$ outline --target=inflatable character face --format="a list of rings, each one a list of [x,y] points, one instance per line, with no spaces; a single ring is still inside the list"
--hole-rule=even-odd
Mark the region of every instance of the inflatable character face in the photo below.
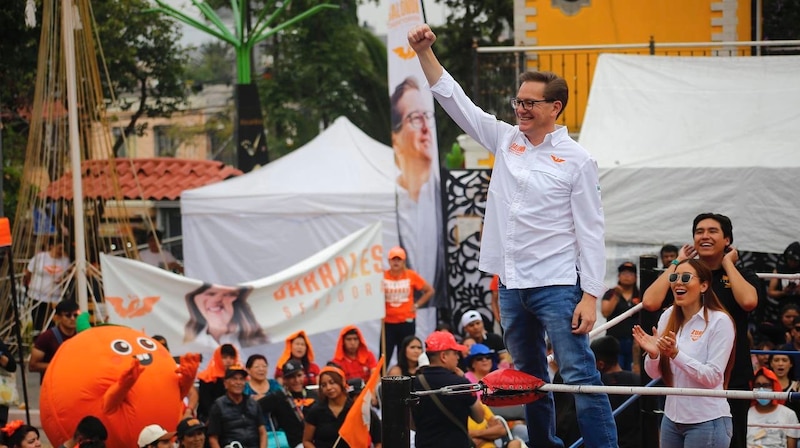
[[[87,415],[97,416],[106,426],[109,436],[107,446],[114,447],[135,446],[140,429],[151,424],[158,424],[170,431],[174,430],[181,415],[183,406],[176,363],[164,347],[141,332],[122,326],[100,326],[80,332],[60,346],[46,371],[40,393],[40,410],[43,429],[53,445],[57,446],[71,437],[80,419]]]

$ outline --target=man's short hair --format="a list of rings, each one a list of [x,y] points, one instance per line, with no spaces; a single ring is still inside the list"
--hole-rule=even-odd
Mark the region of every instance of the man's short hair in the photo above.
[[[717,221],[719,223],[724,236],[729,239],[729,244],[733,244],[732,222],[729,217],[721,214],[712,213],[702,213],[698,215],[694,218],[692,229],[692,236],[695,232],[698,224],[701,220],[710,219]]]
[[[236,357],[237,353],[235,347],[231,344],[223,344],[220,348],[220,354],[223,356]]]
[[[676,253],[676,255],[679,251],[678,247],[674,245],[670,244],[666,244],[661,248],[660,252],[660,256],[662,256],[662,258],[665,253]]]
[[[107,430],[103,423],[96,417],[91,415],[88,415],[81,419],[76,428],[75,433],[76,439],[80,438],[83,440],[88,440],[103,441],[107,440],[108,435]]]
[[[390,117],[391,119],[391,125],[393,132],[399,131],[402,127],[404,117],[398,109],[397,105],[402,97],[403,97],[408,90],[420,90],[419,84],[415,77],[409,76],[403,80],[400,84],[397,85],[390,99],[391,107]]]
[[[358,330],[355,329],[355,328],[346,332],[343,336],[343,338],[348,336],[352,336],[353,335],[358,336]]]
[[[556,119],[561,115],[566,108],[568,102],[569,94],[568,84],[565,79],[552,72],[544,71],[526,71],[519,75],[519,81],[520,85],[526,82],[539,82],[545,84],[544,95],[546,100],[557,100],[561,102],[562,106]]]
[[[612,336],[605,336],[598,338],[591,342],[590,347],[598,361],[602,361],[608,365],[613,365],[618,364],[618,360],[620,352],[620,345],[617,339]]]
[[[79,310],[79,306],[74,300],[70,299],[66,299],[59,302],[56,307],[56,313],[58,314],[67,313],[71,313]]]

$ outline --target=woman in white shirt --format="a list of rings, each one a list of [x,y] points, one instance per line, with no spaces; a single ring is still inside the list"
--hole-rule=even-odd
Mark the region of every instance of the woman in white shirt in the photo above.
[[[708,267],[699,260],[689,259],[678,264],[674,273],[668,277],[675,303],[663,313],[651,337],[638,325],[633,328],[633,337],[645,352],[645,371],[653,378],[661,378],[667,386],[679,388],[698,388],[714,390],[722,390],[727,382],[733,362],[732,351],[735,338],[735,332],[732,320],[721,304],[711,288],[712,274]],[[728,448],[732,432],[732,423],[729,405],[726,398],[675,396],[667,395],[661,430],[661,448],[693,447]]]

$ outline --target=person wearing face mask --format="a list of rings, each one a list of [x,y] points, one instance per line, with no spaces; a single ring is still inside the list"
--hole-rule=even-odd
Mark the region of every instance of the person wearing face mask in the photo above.
[[[796,429],[764,427],[758,425],[798,425],[798,418],[794,411],[785,406],[779,400],[758,399],[753,401],[748,412],[748,419],[747,442],[748,447],[773,448],[795,448],[797,444],[797,439],[800,435],[800,430]],[[781,392],[782,388],[777,376],[770,369],[762,367],[755,374],[752,386],[753,391],[768,391]]]

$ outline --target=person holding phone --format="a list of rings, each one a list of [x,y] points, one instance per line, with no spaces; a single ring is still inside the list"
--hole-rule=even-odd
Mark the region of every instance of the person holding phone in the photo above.
[[[757,276],[752,270],[736,266],[739,259],[738,252],[733,244],[732,222],[728,216],[714,213],[701,213],[694,218],[692,226],[693,244],[685,244],[680,250],[677,258],[671,262],[670,268],[666,269],[643,294],[643,306],[645,310],[656,311],[671,303],[669,276],[675,273],[679,264],[687,259],[700,258],[712,271],[711,288],[735,323],[736,331],[734,355],[735,359],[727,389],[736,390],[750,390],[750,381],[753,375],[753,369],[750,360],[750,345],[748,335],[749,313],[756,308],[764,293]],[[733,424],[733,435],[730,447],[746,448],[747,418],[749,403],[745,400],[729,400]]]

